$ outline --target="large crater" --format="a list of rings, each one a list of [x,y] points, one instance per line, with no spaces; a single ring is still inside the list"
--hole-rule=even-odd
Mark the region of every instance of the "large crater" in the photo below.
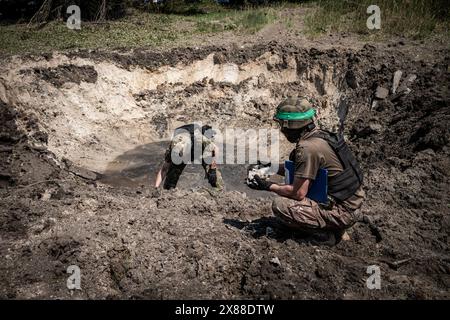
[[[103,174],[104,181],[125,184],[144,183],[152,179],[161,159],[173,129],[179,125],[196,121],[213,124],[222,130],[237,128],[245,130],[272,127],[271,119],[275,107],[282,98],[291,95],[305,95],[316,99],[320,105],[319,118],[321,125],[331,129],[337,129],[337,109],[344,99],[343,91],[349,88],[345,78],[347,71],[345,58],[326,55],[320,59],[314,56],[314,52],[300,51],[289,48],[285,50],[276,50],[270,45],[266,47],[225,51],[208,49],[188,51],[192,55],[173,54],[170,62],[162,56],[156,56],[150,66],[144,52],[134,53],[133,59],[125,59],[126,55],[104,55],[97,53],[83,52],[76,55],[55,54],[51,57],[25,60],[13,57],[4,68],[5,74],[0,80],[0,93],[3,100],[37,117],[40,129],[48,134],[48,148],[60,159],[68,159],[77,165]],[[183,186],[202,185],[204,182],[197,168],[191,166],[186,169],[189,174],[179,182]],[[245,175],[243,166],[224,166],[225,176],[228,182],[239,188],[242,183],[232,179]],[[227,174],[239,169],[240,175]],[[287,150],[284,142],[281,150]]]

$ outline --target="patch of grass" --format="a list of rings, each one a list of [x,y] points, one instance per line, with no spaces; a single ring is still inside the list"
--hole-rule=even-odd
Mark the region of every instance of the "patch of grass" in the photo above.
[[[173,41],[183,35],[183,31],[173,28],[176,16],[170,15],[150,14],[138,12],[128,17],[118,20],[101,23],[82,23],[81,30],[72,30],[67,27],[65,21],[53,21],[40,28],[33,27],[29,29],[26,24],[4,25],[0,27],[0,52],[8,54],[25,53],[33,53],[76,48],[84,49],[103,48],[108,48],[154,46],[159,45],[165,42]]]
[[[30,28],[25,24],[0,25],[0,53],[5,54],[32,53],[47,52],[55,50],[107,48],[113,49],[118,48],[153,47],[187,38],[196,33],[211,33],[232,30],[239,32],[255,32],[275,20],[276,14],[275,9],[267,7],[250,10],[237,10],[220,7],[219,9],[206,13],[187,15],[143,12],[137,10],[133,11],[127,16],[121,19],[99,23],[82,22],[81,30],[70,30],[66,25],[65,21],[52,21],[40,28],[35,26]]]
[[[267,24],[275,19],[273,14],[271,11],[263,10],[260,10],[256,11],[251,11],[247,13],[240,19],[239,23],[242,27],[243,29],[248,30],[252,32],[258,31],[259,30]]]
[[[373,0],[363,0],[359,1],[349,0],[338,1],[332,0],[319,0],[312,3],[316,10],[305,18],[305,24],[307,28],[307,33],[314,36],[322,33],[339,32],[355,32],[364,35],[379,35],[377,36],[390,35],[403,36],[415,39],[420,39],[435,33],[449,36],[450,18],[450,11],[447,0],[379,0],[374,3]],[[367,8],[373,4],[380,6],[381,16],[381,30],[369,30],[365,24],[370,15],[367,12]]]
[[[291,18],[291,17],[286,18],[288,19],[283,20],[283,24],[285,25],[286,29],[291,30],[294,28],[294,23],[292,19]]]
[[[236,30],[240,32],[244,32],[253,33],[261,29],[266,25],[276,21],[276,14],[275,9],[266,7],[268,8],[262,8],[250,10],[229,10],[208,14],[202,16],[196,17],[197,32],[204,33],[210,33],[231,30]]]

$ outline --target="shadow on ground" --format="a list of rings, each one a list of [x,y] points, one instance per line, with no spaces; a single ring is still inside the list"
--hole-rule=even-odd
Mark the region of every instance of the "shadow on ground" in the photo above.
[[[236,219],[223,218],[223,222],[226,224],[247,233],[252,237],[256,239],[263,237],[265,237],[276,240],[280,242],[283,242],[289,239],[299,242],[303,242],[307,236],[306,234],[302,234],[286,227],[282,225],[276,217],[263,217],[250,221],[243,221]]]

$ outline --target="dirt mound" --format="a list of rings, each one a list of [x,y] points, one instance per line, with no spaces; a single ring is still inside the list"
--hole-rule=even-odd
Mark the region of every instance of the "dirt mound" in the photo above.
[[[415,61],[413,56],[396,48],[384,52],[368,45],[357,51],[348,49],[330,50],[307,49],[270,43],[252,48],[179,49],[165,53],[154,53],[143,50],[132,52],[80,52],[37,59],[15,57],[6,61],[0,74],[1,163],[0,172],[0,234],[1,238],[0,295],[7,298],[328,298],[448,298],[450,259],[448,254],[449,208],[449,133],[448,51],[434,51],[432,61]],[[178,189],[172,192],[154,190],[148,182],[157,169],[166,145],[163,140],[178,123],[200,120],[216,123],[219,127],[268,128],[274,107],[284,95],[297,92],[312,96],[319,101],[319,125],[337,131],[340,119],[345,119],[345,133],[365,173],[365,187],[368,197],[363,211],[378,222],[383,238],[379,243],[366,225],[360,224],[350,230],[351,240],[331,248],[308,245],[296,234],[281,229],[271,217],[269,193],[263,192],[250,196],[237,187],[244,167],[225,167],[227,192],[217,193],[207,187],[200,170],[188,169]],[[381,266],[382,290],[368,290],[365,283],[368,265]],[[66,286],[68,265],[78,265],[81,270],[81,291],[70,292]],[[403,73],[399,88],[392,91],[394,73],[399,70]],[[282,152],[287,153],[290,147],[284,142]],[[108,179],[127,182],[112,185]]]

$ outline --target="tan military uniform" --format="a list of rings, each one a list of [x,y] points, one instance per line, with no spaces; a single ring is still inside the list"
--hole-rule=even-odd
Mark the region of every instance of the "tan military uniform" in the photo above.
[[[170,162],[170,166],[164,182],[164,188],[167,189],[175,188],[180,177],[187,163],[175,164],[172,160],[172,154],[175,153],[182,159],[184,152],[192,152],[191,145],[191,136],[187,133],[182,133],[175,136],[172,140],[170,145],[165,154],[165,161]],[[198,139],[193,143],[198,143],[202,145],[202,165],[205,171],[205,176],[207,179],[212,164],[208,164],[203,157],[210,157],[214,154],[216,147],[213,141],[201,134],[201,131],[194,135],[194,139]],[[216,168],[217,183],[215,188],[222,190],[223,188],[223,180],[220,171]]]
[[[347,228],[351,226],[359,219],[360,211],[358,210],[361,206],[365,198],[365,193],[361,186],[355,193],[355,194],[343,202],[334,205],[331,209],[310,199],[306,198],[301,201],[294,200],[283,197],[276,198],[272,205],[273,213],[289,226],[306,231],[310,231],[317,229],[337,230]],[[308,133],[297,142],[295,150],[291,153],[290,160],[294,161],[295,165],[295,177],[314,180],[320,167],[328,170],[328,175],[332,177],[342,171],[343,168],[336,154],[326,141],[318,137],[311,137],[316,129]]]

